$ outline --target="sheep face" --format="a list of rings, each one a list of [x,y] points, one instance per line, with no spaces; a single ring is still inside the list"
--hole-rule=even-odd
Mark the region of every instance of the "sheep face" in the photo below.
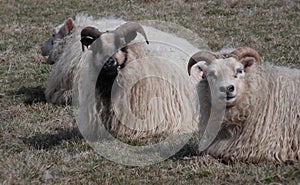
[[[57,58],[56,56],[61,54],[59,53],[52,53],[55,42],[64,38],[71,33],[72,29],[74,28],[74,24],[72,18],[69,18],[62,24],[53,29],[53,30],[50,37],[47,41],[45,41],[41,47],[41,51],[43,56],[49,56],[47,60],[48,65],[49,64],[53,64]]]
[[[120,47],[121,43],[120,42],[120,38],[116,35],[113,33],[108,32],[103,34],[97,39],[89,46],[87,47],[92,51],[95,61],[94,59],[94,63],[98,69],[98,67],[102,68],[102,66],[108,69],[112,66],[116,66],[117,65],[117,61],[116,57],[117,55],[116,53]],[[101,62],[106,61],[107,61],[105,65],[105,62],[104,64]]]
[[[199,68],[203,74],[203,78],[208,82],[211,90],[212,96],[212,101],[216,101],[219,103],[225,103],[226,107],[231,107],[241,100],[245,90],[246,90],[245,83],[245,67],[249,67],[248,62],[242,63],[244,62],[239,62],[234,58],[230,57],[225,59],[216,59],[211,62],[208,66],[206,63],[198,64]]]
[[[120,49],[119,49],[121,45],[120,36],[119,38],[116,34],[109,32],[105,32],[107,33],[104,33],[90,45],[87,46],[88,50],[92,50],[93,56],[93,64],[97,69],[101,69],[100,76],[100,78],[104,80],[113,79],[117,76],[119,69],[120,69],[124,67],[127,60],[127,48],[126,46]],[[105,61],[104,63],[102,62]]]
[[[255,60],[260,67],[262,63],[262,60],[259,54],[254,49],[247,47],[240,47],[230,52],[224,52],[217,54],[207,51],[200,51],[194,54],[190,59],[187,67],[189,76],[193,65],[197,64],[199,68],[202,79],[210,84],[205,84],[206,86],[210,86],[211,95],[212,95],[211,103],[225,103],[226,106],[229,107],[236,105],[242,98],[243,94],[247,93],[247,86],[251,85],[246,80],[248,75],[258,68],[252,67]]]

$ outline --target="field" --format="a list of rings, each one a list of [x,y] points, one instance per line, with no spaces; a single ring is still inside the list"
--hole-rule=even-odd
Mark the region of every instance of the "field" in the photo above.
[[[214,51],[226,47],[248,46],[256,49],[266,60],[276,64],[300,68],[300,0],[294,0],[212,0],[208,1],[188,0],[147,0],[81,1],[77,0],[67,1],[13,0],[0,0],[0,7],[0,144],[0,184],[196,184],[300,184],[300,163],[277,164],[269,163],[256,164],[236,163],[226,163],[208,156],[196,156],[194,150],[195,140],[191,140],[188,146],[172,157],[162,162],[147,166],[136,167],[117,164],[102,157],[95,152],[76,131],[76,118],[74,114],[74,108],[69,106],[52,106],[47,104],[43,95],[45,85],[52,66],[45,64],[45,58],[41,56],[40,46],[49,36],[51,30],[69,17],[73,17],[80,12],[85,12],[96,17],[116,17],[134,21],[149,20],[158,20],[174,23],[188,28],[205,40],[209,48]]]

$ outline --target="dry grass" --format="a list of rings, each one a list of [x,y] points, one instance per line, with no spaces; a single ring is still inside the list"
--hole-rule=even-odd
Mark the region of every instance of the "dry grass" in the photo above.
[[[40,55],[39,46],[48,36],[51,29],[68,17],[73,17],[79,12],[86,12],[97,17],[109,16],[118,17],[130,20],[162,20],[178,24],[186,27],[197,33],[200,37],[205,39],[212,50],[217,50],[225,46],[242,46],[246,45],[257,49],[265,59],[281,65],[300,67],[300,56],[299,52],[300,44],[300,0],[278,0],[274,1],[260,0],[251,1],[243,0],[218,0],[208,1],[186,0],[164,0],[160,1],[150,0],[143,0],[123,1],[119,0],[100,2],[75,0],[71,1],[10,0],[1,0],[0,5],[0,101],[0,183],[9,184],[76,184],[80,183],[101,184],[133,184],[156,183],[179,184],[183,183],[214,184],[267,184],[271,183],[296,184],[300,182],[300,163],[279,165],[266,163],[259,165],[239,163],[231,164],[225,164],[208,156],[193,156],[183,151],[178,155],[158,164],[142,167],[133,167],[123,166],[107,160],[95,153],[83,139],[77,134],[75,119],[72,107],[63,107],[51,106],[45,103],[43,95],[44,86],[51,68],[44,63],[45,59]]]

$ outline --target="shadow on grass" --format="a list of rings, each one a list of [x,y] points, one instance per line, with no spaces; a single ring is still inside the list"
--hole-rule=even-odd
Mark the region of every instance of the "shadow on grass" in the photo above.
[[[187,157],[199,156],[200,155],[198,150],[199,148],[199,146],[197,144],[193,143],[187,143],[184,147],[180,149],[177,153],[173,155],[170,159],[175,160],[181,159]]]
[[[61,144],[64,141],[70,140],[77,141],[83,139],[82,135],[77,127],[73,127],[67,129],[59,130],[58,132],[54,133],[37,133],[33,136],[28,138],[20,138],[23,142],[25,144],[38,150],[43,149],[51,149],[51,148]],[[183,158],[185,157],[189,157],[198,156],[199,154],[198,149],[198,145],[195,143],[190,142],[186,144],[186,145],[170,158],[170,159],[174,160],[178,160]]]
[[[11,95],[15,96],[24,95],[25,97],[24,104],[27,105],[32,105],[36,103],[46,103],[46,99],[44,94],[45,88],[41,86],[31,87],[29,87],[21,86],[17,91],[11,92],[8,94]]]
[[[27,138],[21,138],[23,142],[27,145],[35,148],[36,149],[49,149],[57,145],[62,144],[60,143],[66,140],[76,140],[74,141],[80,140],[83,138],[78,128],[77,127],[73,127],[73,128],[66,129],[58,131],[57,133],[51,134],[46,134],[38,133],[34,136]]]

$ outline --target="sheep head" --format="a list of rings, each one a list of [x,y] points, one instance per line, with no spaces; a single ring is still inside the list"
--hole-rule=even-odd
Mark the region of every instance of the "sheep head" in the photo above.
[[[75,26],[72,18],[68,18],[64,23],[58,26],[54,29],[53,30],[50,37],[47,41],[45,41],[41,47],[41,51],[43,56],[49,56],[51,53],[53,49],[53,46],[56,40],[62,39],[71,33],[71,32]],[[53,63],[53,60],[52,60],[48,58],[47,63]]]
[[[209,52],[199,52],[193,55],[188,64],[188,71],[190,75],[190,70],[193,65],[197,64],[199,69],[202,74],[203,81],[209,83],[210,88],[212,95],[214,101],[220,101],[226,104],[227,108],[233,106],[242,98],[247,85],[246,80],[246,74],[251,72],[254,67],[257,71],[256,65],[253,65],[256,60],[260,67],[262,60],[258,53],[254,50],[250,48],[246,47],[242,47],[238,48],[230,53],[226,53],[221,56],[219,56]]]
[[[124,24],[112,31],[101,32],[97,29],[93,27],[87,27],[83,29],[81,33],[81,39],[82,47],[83,51],[85,46],[86,47],[93,52],[94,55],[101,55],[111,53],[111,56],[107,56],[107,60],[103,67],[103,70],[108,69],[115,71],[116,68],[123,68],[127,59],[127,44],[133,40],[137,36],[137,32],[143,35],[145,39],[147,44],[149,43],[146,35],[142,26],[137,23],[129,22]]]

